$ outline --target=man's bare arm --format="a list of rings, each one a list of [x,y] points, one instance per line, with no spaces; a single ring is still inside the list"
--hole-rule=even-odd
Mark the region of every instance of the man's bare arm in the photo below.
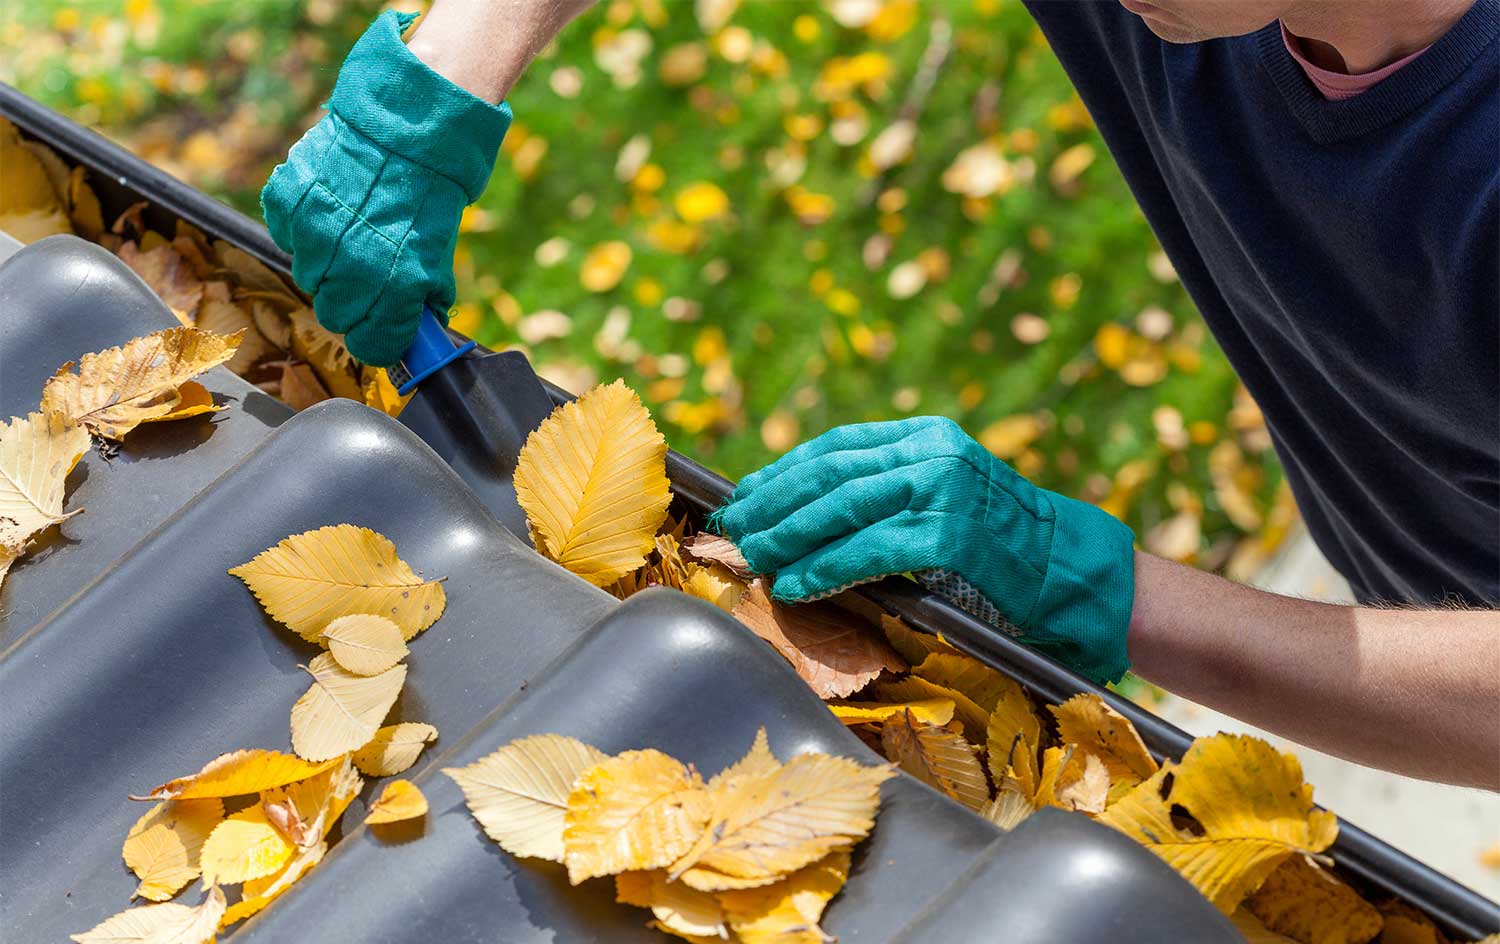
[[[420,19],[407,48],[432,69],[478,97],[497,104],[504,99],[527,66],[569,21],[593,4],[593,0],[435,0],[429,13]]]
[[[1417,777],[1500,790],[1500,611],[1384,609],[1321,604],[1259,591],[1184,566],[1137,552],[1135,601],[1127,643],[1135,673],[1159,686],[1310,747],[1354,761]]]

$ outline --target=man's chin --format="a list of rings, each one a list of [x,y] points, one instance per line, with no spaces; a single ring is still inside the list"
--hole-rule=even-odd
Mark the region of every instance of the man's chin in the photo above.
[[[1164,20],[1151,16],[1141,16],[1142,19],[1150,30],[1159,38],[1169,43],[1178,44],[1190,44],[1204,41],[1215,37],[1200,30],[1194,29],[1184,24]]]

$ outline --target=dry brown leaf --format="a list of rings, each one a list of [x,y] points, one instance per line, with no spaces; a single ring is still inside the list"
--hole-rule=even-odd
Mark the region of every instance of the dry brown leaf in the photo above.
[[[650,909],[662,930],[690,939],[694,937],[727,938],[728,926],[723,909],[714,894],[697,891],[679,882],[668,882],[665,870],[624,872],[616,876],[616,902]]]
[[[370,741],[399,695],[407,674],[406,665],[397,665],[380,674],[367,677],[350,672],[341,666],[329,652],[316,656],[306,668],[314,683],[293,706],[291,712],[291,737],[294,750],[298,755],[311,761],[324,761],[358,749]]]
[[[464,768],[446,768],[442,771],[457,783],[464,793],[468,807],[488,836],[513,855],[564,862],[563,835],[569,796],[577,776],[608,759],[608,755],[573,738],[547,734],[518,739]]]
[[[157,787],[144,796],[131,796],[137,800],[160,800],[226,797],[252,794],[310,778],[327,770],[338,762],[311,763],[300,758],[273,750],[251,749],[226,753],[216,757],[195,774],[171,780]]]
[[[175,903],[155,904],[129,909],[108,919],[89,931],[70,936],[78,944],[211,944],[226,909],[226,901],[219,887],[212,887],[198,906],[192,907]]]
[[[682,549],[691,557],[700,561],[720,564],[728,569],[736,576],[744,580],[748,580],[755,576],[738,547],[727,538],[706,532],[699,532],[683,542]]]
[[[1132,785],[1146,779],[1156,772],[1158,766],[1130,722],[1095,694],[1079,694],[1060,705],[1048,707],[1057,720],[1059,739],[1064,743],[1077,744],[1080,750],[1098,757],[1105,765],[1113,785]]]
[[[678,859],[702,833],[709,816],[709,796],[696,772],[658,750],[625,751],[588,769],[577,777],[567,800],[563,834],[564,858],[571,883],[577,884],[591,877],[666,867]]]
[[[289,317],[292,323],[291,350],[296,358],[307,363],[320,382],[321,386],[333,396],[359,401],[362,397],[363,391],[357,376],[355,363],[344,344],[342,337],[329,331],[320,324],[310,307],[300,306],[291,311]]]
[[[882,743],[886,757],[912,776],[974,810],[983,809],[990,801],[990,787],[984,771],[971,745],[961,737],[935,724],[920,720],[908,709],[886,721],[882,728]]]
[[[228,334],[243,331],[243,338],[239,347],[226,365],[232,372],[244,376],[257,364],[277,354],[279,350],[255,328],[252,318],[242,305],[229,298],[225,283],[214,282],[205,284],[205,294],[194,322],[194,327],[219,334]]]
[[[353,762],[360,771],[370,776],[389,776],[401,773],[410,768],[416,761],[424,745],[437,739],[438,733],[436,728],[429,724],[414,722],[405,722],[380,728],[368,743],[354,752],[352,756]]]
[[[144,252],[135,242],[126,242],[118,248],[116,255],[139,276],[168,307],[181,319],[191,323],[204,296],[204,284],[187,260],[170,244],[163,244]]]
[[[370,614],[352,614],[332,620],[320,635],[320,639],[341,667],[357,675],[372,676],[385,672],[405,658],[409,651],[403,639],[400,627],[387,617]]]
[[[1285,935],[1302,944],[1364,944],[1379,935],[1385,922],[1380,912],[1360,897],[1353,889],[1304,855],[1294,855],[1273,871],[1255,892],[1245,899],[1244,908],[1250,912],[1270,931]]]
[[[89,445],[88,433],[58,412],[49,412],[11,418],[9,422],[0,426],[0,553],[12,560],[21,554],[33,535],[82,511],[77,509],[64,513],[62,508],[67,477]]]
[[[216,240],[213,244],[214,253],[220,265],[234,273],[240,284],[248,289],[276,294],[284,298],[295,299],[294,290],[270,269],[253,256],[223,240]]]
[[[902,672],[907,667],[877,631],[829,603],[823,602],[789,605],[772,600],[766,592],[764,579],[753,581],[733,613],[736,617],[780,652],[820,698],[842,698],[860,690],[883,671]],[[885,700],[915,700],[930,696],[920,695],[912,699],[894,698]]]
[[[367,528],[344,523],[290,536],[229,573],[243,579],[270,616],[286,625],[308,642],[316,642],[332,620],[348,615],[370,613],[389,617],[399,626],[407,642],[438,619],[445,608],[445,596],[439,581],[424,582],[397,554],[395,547],[387,538]]]
[[[1303,782],[1300,765],[1292,754],[1282,754],[1261,739],[1223,734],[1195,740],[1179,764],[1168,764],[1109,807],[1098,819],[1128,834],[1169,863],[1223,912],[1231,915],[1248,894],[1289,857],[1298,853],[1318,853],[1330,846],[1339,832],[1335,815],[1313,807],[1311,787]],[[1178,825],[1183,814],[1195,822],[1186,826]]]
[[[718,891],[769,884],[787,873],[819,859],[834,850],[858,841],[870,831],[879,802],[879,784],[895,775],[891,767],[866,767],[846,758],[805,753],[774,767],[760,760],[753,771],[721,779],[707,790],[710,806],[707,828],[672,866],[672,876],[701,891]]]
[[[1450,944],[1449,938],[1439,930],[1427,915],[1411,905],[1395,899],[1387,899],[1375,904],[1384,921],[1378,944]],[[1500,935],[1491,935],[1483,944],[1500,944]],[[1248,914],[1243,907],[1236,915],[1236,927],[1241,926],[1238,917],[1242,912]]]
[[[84,425],[94,435],[117,441],[141,423],[164,417],[179,408],[181,397],[177,389],[198,374],[231,359],[238,347],[242,335],[223,336],[191,328],[177,327],[134,339],[121,346],[82,356],[75,374],[70,360],[43,387],[42,410],[55,410]]]
[[[123,845],[122,856],[126,864],[141,881],[133,895],[153,901],[166,901],[200,875],[199,858],[203,844],[224,816],[223,802],[217,798],[206,799],[170,801],[157,804],[139,818],[130,830]]]
[[[637,396],[620,381],[588,390],[577,401],[560,406],[526,438],[513,476],[518,501],[526,514],[537,550],[594,585],[603,587],[638,569],[654,546],[655,535],[663,523],[671,496],[665,472],[666,443]]]
[[[425,815],[428,811],[428,804],[426,798],[416,786],[407,780],[401,779],[388,783],[377,800],[372,804],[365,820],[365,824],[378,825],[399,822],[417,818]]]
[[[280,366],[280,376],[277,383],[276,394],[277,398],[297,412],[333,397],[309,364],[300,361],[286,360],[270,366]]]
[[[819,926],[826,905],[842,889],[850,870],[850,853],[846,850],[838,850],[772,884],[755,888],[720,892],[718,898],[741,944],[823,944],[831,939]]]

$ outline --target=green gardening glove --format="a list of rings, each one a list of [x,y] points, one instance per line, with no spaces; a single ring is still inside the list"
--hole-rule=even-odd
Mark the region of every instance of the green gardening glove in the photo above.
[[[386,12],[379,16],[352,49],[341,70],[324,117],[291,150],[286,161],[274,170],[262,193],[263,214],[275,243],[293,256],[293,278],[313,298],[316,315],[325,328],[343,335],[350,352],[363,363],[386,367],[396,363],[414,338],[424,303],[443,314],[454,302],[453,256],[462,210],[479,197],[491,174],[498,148],[511,122],[510,108],[483,101],[431,70],[407,49],[400,36],[417,15]]]
[[[754,572],[776,574],[772,595],[787,602],[818,598],[885,575],[913,571],[931,588],[1098,682],[1118,680],[1129,667],[1125,640],[1134,599],[1133,534],[1125,525],[1097,507],[1037,488],[973,440],[949,419],[920,417],[902,421],[853,425],[832,429],[742,480],[714,521],[737,544]]]

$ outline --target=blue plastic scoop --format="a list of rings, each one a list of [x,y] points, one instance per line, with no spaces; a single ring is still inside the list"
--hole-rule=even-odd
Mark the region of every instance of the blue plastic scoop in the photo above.
[[[476,342],[471,340],[461,345],[456,344],[448,334],[441,317],[429,306],[424,305],[416,336],[412,344],[403,355],[398,365],[387,369],[389,378],[402,396],[409,394],[423,381],[476,347]]]

